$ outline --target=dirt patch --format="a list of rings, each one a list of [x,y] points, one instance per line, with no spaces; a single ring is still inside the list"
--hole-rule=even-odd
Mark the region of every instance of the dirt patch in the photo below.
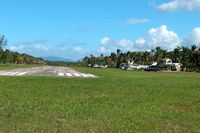
[[[194,104],[187,104],[181,103],[183,104],[168,104],[166,108],[173,110],[186,111],[192,109],[200,109],[200,103]]]

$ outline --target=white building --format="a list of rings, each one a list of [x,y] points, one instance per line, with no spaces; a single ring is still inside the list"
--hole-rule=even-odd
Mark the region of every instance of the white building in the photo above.
[[[134,61],[130,61],[130,60],[126,63],[122,63],[121,65],[121,69],[126,70],[138,70],[147,68],[149,66],[143,65],[139,65],[134,63]]]
[[[161,61],[163,61],[163,65],[172,65],[173,64],[171,59],[167,58],[166,58]]]
[[[171,59],[167,58],[166,58],[162,60],[163,62],[164,67],[165,66],[167,70],[170,70],[181,71],[182,64],[180,63],[173,63]]]

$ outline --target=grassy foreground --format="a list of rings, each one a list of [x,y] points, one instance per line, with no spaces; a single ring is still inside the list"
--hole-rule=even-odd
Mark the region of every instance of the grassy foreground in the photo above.
[[[71,132],[75,133],[94,132],[131,132],[181,132],[200,132],[200,74],[196,73],[166,73],[158,72],[156,73],[125,71],[110,69],[100,69],[74,68],[87,73],[91,73],[99,76],[99,78],[67,78],[45,77],[0,77],[0,132]]]

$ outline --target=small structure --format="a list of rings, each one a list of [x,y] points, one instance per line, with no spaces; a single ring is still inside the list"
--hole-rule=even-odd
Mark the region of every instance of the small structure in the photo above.
[[[94,67],[95,68],[99,68],[99,65],[98,64],[94,64],[93,68]]]
[[[93,68],[108,68],[108,66],[106,65],[102,65],[94,64]]]
[[[172,70],[177,71],[181,71],[182,65],[181,63],[173,63],[172,68]]]
[[[157,62],[153,62],[151,66],[157,66],[159,64]]]
[[[165,58],[161,61],[163,61],[163,65],[168,66],[168,65],[171,66],[173,64],[171,59],[167,58]]]
[[[97,68],[108,68],[107,64],[106,66],[104,62],[105,61],[99,61],[98,65],[100,66]]]
[[[171,59],[167,58],[163,58],[165,59],[162,59],[162,62],[161,67],[162,65],[165,69],[171,71],[169,70],[177,71],[181,71],[182,64],[180,63],[173,63]]]
[[[143,65],[139,65],[135,63],[133,62],[135,61],[130,61],[130,60],[126,63],[122,63],[121,65],[121,69],[124,70],[141,70],[142,68],[142,70],[148,67],[149,66]]]
[[[99,68],[108,68],[108,66],[106,65],[99,65],[98,69]]]

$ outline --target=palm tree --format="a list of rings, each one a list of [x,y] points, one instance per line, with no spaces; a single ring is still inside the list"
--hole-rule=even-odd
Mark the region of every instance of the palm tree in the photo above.
[[[0,49],[2,49],[6,44],[7,46],[7,40],[6,40],[4,35],[0,37]]]
[[[121,53],[121,50],[119,49],[117,49],[117,57],[119,57]]]
[[[2,57],[4,53],[3,47],[6,45],[7,45],[7,40],[6,40],[4,35],[0,37],[0,63],[2,61]]]

